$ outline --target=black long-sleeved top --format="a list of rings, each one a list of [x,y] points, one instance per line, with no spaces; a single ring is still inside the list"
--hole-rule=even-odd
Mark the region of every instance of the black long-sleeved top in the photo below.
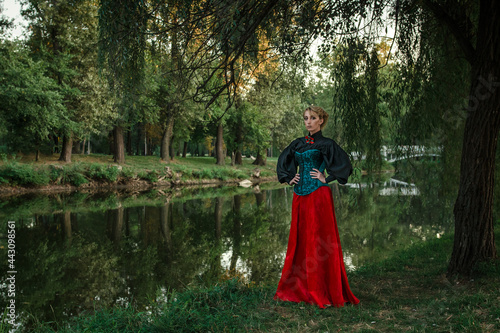
[[[294,177],[297,172],[298,163],[295,157],[295,152],[302,153],[309,150],[315,149],[320,151],[323,157],[325,164],[325,168],[328,174],[326,178],[326,183],[336,180],[341,184],[347,183],[348,178],[352,171],[352,165],[346,152],[332,139],[324,137],[320,131],[312,135],[314,143],[307,143],[305,137],[301,137],[296,139],[287,147],[283,150],[278,159],[277,168],[277,175],[280,183],[289,183]]]

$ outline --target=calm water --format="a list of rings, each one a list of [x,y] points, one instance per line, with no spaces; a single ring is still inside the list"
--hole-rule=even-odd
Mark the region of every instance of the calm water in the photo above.
[[[49,195],[34,195],[0,199],[1,234],[0,245],[1,266],[3,287],[0,291],[3,309],[9,299],[5,283],[8,276],[7,221],[15,221],[15,263],[16,313],[20,316],[17,322],[34,320],[31,314],[43,321],[62,321],[83,311],[102,306],[125,305],[133,302],[140,307],[160,294],[170,290],[181,290],[187,286],[196,285],[208,286],[227,278],[237,276],[256,283],[276,284],[279,279],[287,245],[293,193],[290,188],[267,183],[256,189],[230,188],[207,188],[140,192],[80,193]],[[412,187],[395,181],[386,180],[377,184],[351,184],[347,186],[332,185],[338,224],[347,270],[354,270],[366,263],[380,260],[413,243],[441,236],[452,231],[452,200],[439,197],[438,192],[430,189]],[[356,289],[354,280],[351,288]]]

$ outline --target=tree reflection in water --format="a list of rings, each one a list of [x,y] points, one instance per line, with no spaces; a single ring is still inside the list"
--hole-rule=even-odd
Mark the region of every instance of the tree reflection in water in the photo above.
[[[158,295],[158,290],[177,290],[196,285],[209,286],[227,278],[238,277],[248,282],[276,284],[279,279],[286,251],[293,193],[291,188],[280,187],[272,189],[201,189],[179,196],[155,192],[127,194],[111,193],[94,195],[81,193],[9,198],[3,202],[3,221],[16,219],[16,264],[18,272],[16,283],[19,311],[28,328],[31,320],[60,321],[86,310],[134,302],[139,308]],[[426,196],[381,195],[381,187],[376,185],[368,186],[362,190],[332,185],[339,229],[346,265],[350,269],[355,269],[365,263],[380,260],[410,244],[451,232],[452,225],[451,210],[452,200]],[[6,257],[5,239],[1,250]]]

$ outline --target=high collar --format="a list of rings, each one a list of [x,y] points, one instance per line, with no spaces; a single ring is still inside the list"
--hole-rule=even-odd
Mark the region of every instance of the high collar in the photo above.
[[[322,136],[322,132],[321,130],[319,131],[312,135],[311,136],[309,132],[309,136],[315,139],[316,140],[324,136]]]

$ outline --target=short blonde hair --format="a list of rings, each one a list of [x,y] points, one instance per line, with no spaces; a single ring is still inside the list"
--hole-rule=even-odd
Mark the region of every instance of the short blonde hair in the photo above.
[[[306,111],[314,112],[318,117],[318,118],[323,120],[323,122],[320,126],[321,131],[322,130],[326,124],[329,116],[321,107],[312,105],[310,106],[304,110],[303,114],[304,116]]]

